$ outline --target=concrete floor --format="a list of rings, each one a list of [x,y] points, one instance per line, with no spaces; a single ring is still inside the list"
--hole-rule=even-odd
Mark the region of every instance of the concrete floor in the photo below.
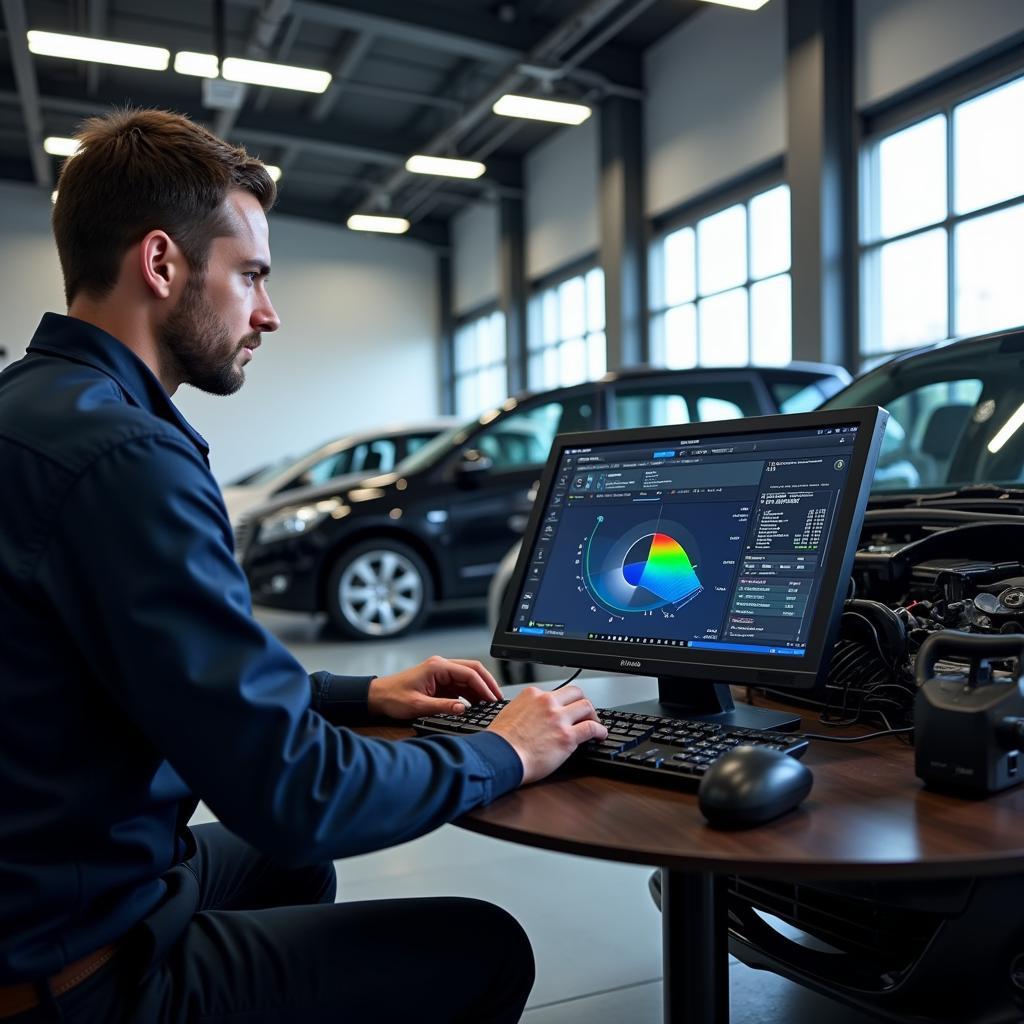
[[[338,861],[339,900],[410,896],[453,895],[484,898],[503,906],[521,922],[534,943],[538,977],[523,1024],[656,1024],[662,1020],[660,916],[647,891],[648,867],[618,864],[534,850],[445,826],[432,834],[388,850]],[[437,617],[421,632],[395,642],[346,643],[310,617],[261,612],[258,617],[283,641],[308,670],[326,669],[345,674],[385,674],[411,665],[433,654],[478,658],[488,664],[489,636],[481,611],[470,609]],[[730,960],[731,1023],[736,1024],[865,1024],[875,1020],[778,978]],[[196,820],[210,820],[201,807]]]

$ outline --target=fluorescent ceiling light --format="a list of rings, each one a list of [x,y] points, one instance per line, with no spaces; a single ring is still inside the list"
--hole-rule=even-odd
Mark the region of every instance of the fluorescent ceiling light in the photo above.
[[[987,446],[988,451],[992,454],[997,454],[1024,423],[1024,403],[1017,408],[1017,409],[989,442]]]
[[[506,94],[493,105],[492,109],[495,114],[506,116],[571,125],[581,124],[591,116],[592,111],[590,107],[582,104],[511,94]]]
[[[188,51],[180,51],[174,57],[174,69],[177,73],[213,79],[218,77],[219,72],[217,55]]]
[[[401,234],[407,232],[411,224],[407,219],[398,217],[352,214],[346,222],[349,229],[357,231],[367,231],[394,234]]]
[[[324,92],[333,78],[328,72],[279,64],[236,58],[226,58],[223,63],[223,78],[230,81],[254,85],[284,88],[316,93]],[[182,74],[213,79],[218,77],[219,72],[217,56],[213,54],[188,51],[180,51],[175,55],[174,70]]]
[[[279,166],[270,164],[264,164],[264,167],[273,181],[277,182],[281,179],[282,171]]]
[[[485,172],[486,168],[484,164],[476,161],[440,157],[416,154],[407,159],[405,166],[409,172],[469,179],[477,179]]]
[[[331,74],[325,71],[239,58],[229,57],[223,61],[222,75],[226,80],[255,85],[276,87],[314,93],[323,93],[331,82],[332,78]]]
[[[730,7],[751,11],[757,11],[766,4],[769,0],[705,0],[708,2]]]
[[[77,152],[80,147],[79,141],[73,138],[61,137],[46,137],[43,142],[43,146],[46,153],[54,156],[65,157],[73,156]]]
[[[166,70],[170,60],[170,52],[166,48],[124,43],[94,38],[30,30],[27,34],[29,50],[34,54],[158,71]]]

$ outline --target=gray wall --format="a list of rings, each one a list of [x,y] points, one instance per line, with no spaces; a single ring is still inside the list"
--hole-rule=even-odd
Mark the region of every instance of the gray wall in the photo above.
[[[645,142],[647,158],[646,210],[652,216],[678,205],[784,152],[786,145],[785,82],[785,0],[773,0],[756,13],[714,6],[693,16],[645,53],[646,102],[645,107]]]
[[[531,279],[541,276],[597,249],[599,240],[598,197],[599,158],[598,143],[598,115],[596,111],[583,125],[562,129],[527,156],[525,163],[526,274]]]
[[[467,207],[453,218],[451,226],[453,253],[453,303],[456,316],[497,299],[499,291],[498,258],[499,232],[498,208],[496,203],[480,202]]]
[[[346,431],[434,415],[439,411],[436,258],[431,251],[412,241],[358,235],[343,229],[271,214],[271,238],[273,270],[269,289],[284,326],[275,334],[267,336],[247,371],[247,383],[239,393],[227,398],[208,396],[186,387],[175,396],[176,405],[211,444],[214,474],[222,481],[270,459],[307,448]],[[43,310],[65,312],[59,268],[49,228],[50,198],[35,186],[0,185],[0,260],[5,271],[0,282],[0,304],[4,311],[2,341],[11,359],[21,355]]]
[[[1024,33],[1024,0],[858,0],[856,8],[856,75],[855,94],[858,107],[863,107],[886,98],[982,51],[1017,33]]]

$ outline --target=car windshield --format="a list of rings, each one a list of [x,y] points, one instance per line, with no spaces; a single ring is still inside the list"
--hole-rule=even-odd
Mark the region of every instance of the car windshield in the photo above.
[[[956,342],[906,358],[893,360],[864,375],[824,405],[824,410],[876,405],[886,408],[890,415],[872,488],[874,492],[943,490],[977,484],[1019,484],[1024,482],[1024,380],[1021,370],[1024,353],[1024,330],[973,341]]]
[[[474,420],[464,424],[456,426],[442,432],[407,457],[394,467],[393,472],[399,476],[405,476],[432,464],[446,453],[457,443],[456,438],[460,438],[476,425],[478,421]]]
[[[260,485],[270,482],[293,466],[305,461],[325,447],[325,441],[317,445],[300,455],[288,455],[281,458],[261,469],[252,473],[244,478],[244,484],[250,486]],[[241,482],[236,482],[237,486]]]

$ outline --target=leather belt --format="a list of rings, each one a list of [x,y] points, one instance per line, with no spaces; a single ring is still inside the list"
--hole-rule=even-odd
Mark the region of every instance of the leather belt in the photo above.
[[[97,971],[115,955],[118,946],[108,945],[69,964],[48,979],[49,988],[54,996],[59,996],[69,991]],[[9,1018],[40,1005],[39,990],[40,982],[25,982],[18,984],[0,987],[0,1020]]]

